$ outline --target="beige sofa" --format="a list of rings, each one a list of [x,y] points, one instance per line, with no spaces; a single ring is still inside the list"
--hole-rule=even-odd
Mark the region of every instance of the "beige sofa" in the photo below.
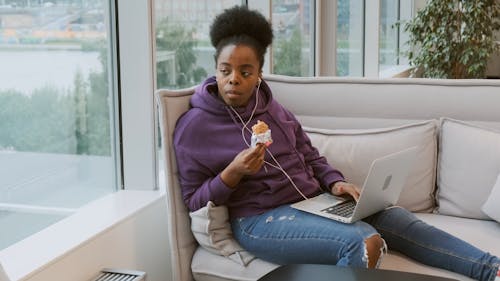
[[[301,122],[313,142],[332,164],[344,172],[348,180],[361,185],[369,165],[374,158],[396,150],[415,145],[419,147],[417,162],[410,173],[407,183],[398,203],[416,213],[421,219],[500,257],[500,224],[491,218],[491,212],[500,212],[498,208],[486,214],[481,208],[489,198],[491,204],[490,194],[500,172],[500,82],[495,80],[436,80],[412,79],[314,78],[298,78],[270,75],[264,78],[273,91],[275,99],[293,112]],[[182,201],[177,179],[175,159],[171,145],[171,139],[176,120],[189,106],[189,100],[194,88],[174,91],[160,89],[157,93],[164,148],[169,219],[172,254],[173,280],[255,280],[278,266],[256,258],[244,266],[199,244],[192,234],[189,214]],[[391,251],[382,261],[381,268],[443,276],[464,280],[471,280],[461,275],[423,265]]]

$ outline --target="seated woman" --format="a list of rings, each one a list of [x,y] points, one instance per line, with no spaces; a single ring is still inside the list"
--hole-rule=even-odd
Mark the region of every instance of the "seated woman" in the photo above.
[[[357,199],[359,195],[359,188],[345,181],[341,172],[329,165],[313,146],[294,115],[273,99],[272,91],[262,78],[264,55],[273,38],[271,25],[261,14],[243,7],[234,7],[217,16],[212,24],[210,34],[212,43],[215,47],[216,75],[205,80],[196,90],[191,100],[192,108],[179,119],[174,134],[174,145],[184,201],[191,211],[204,207],[208,201],[227,206],[230,214],[232,230],[236,239],[245,249],[261,259],[280,264],[301,263],[312,263],[375,268],[379,264],[386,246],[425,264],[457,272],[478,280],[498,280],[499,259],[417,219],[411,212],[399,207],[387,209],[354,224],[345,224],[291,208],[289,204],[327,192],[337,195],[349,195]],[[266,123],[272,134],[272,141],[252,142],[252,128],[259,120]],[[343,106],[340,102],[331,107]]]

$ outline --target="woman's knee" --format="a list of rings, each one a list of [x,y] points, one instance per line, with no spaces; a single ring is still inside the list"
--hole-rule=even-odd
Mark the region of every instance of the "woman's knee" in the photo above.
[[[382,257],[382,255],[384,252],[385,247],[385,243],[381,237],[381,236],[377,234],[370,237],[365,240],[365,246],[367,263],[367,267],[370,268],[374,268],[378,267],[379,263],[379,261]]]
[[[404,208],[399,206],[394,206],[388,208],[383,211],[393,217],[408,217],[413,218],[414,216],[411,212]]]
[[[404,208],[396,206],[384,210],[376,214],[369,223],[375,227],[379,232],[385,230],[392,230],[397,232],[400,230],[404,230],[419,220],[414,214]]]
[[[348,265],[373,268],[379,267],[378,266],[382,257],[382,254],[386,252],[386,243],[372,226],[368,224],[360,224],[356,224],[358,230],[356,235],[350,236],[350,245],[348,248],[351,250],[346,255],[344,259],[349,262],[344,264]]]

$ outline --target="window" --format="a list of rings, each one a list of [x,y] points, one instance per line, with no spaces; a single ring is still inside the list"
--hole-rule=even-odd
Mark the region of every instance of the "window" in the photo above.
[[[337,49],[336,52],[336,76],[363,76],[363,68],[364,64],[363,60],[364,40],[364,6],[363,1],[355,0],[337,0],[337,19],[336,42]]]
[[[25,1],[3,0],[0,6],[0,100],[0,227],[0,250],[73,213],[77,208],[99,197],[117,190],[120,181],[117,149],[116,145],[115,90],[111,29],[112,1],[100,0],[72,1]]]
[[[386,70],[399,64],[399,29],[395,25],[399,20],[399,10],[400,12],[399,4],[400,0],[381,0],[380,4],[381,6],[381,11],[379,33],[379,69],[381,72]]]
[[[242,5],[242,0],[225,0],[211,1],[201,0],[185,2],[180,0],[175,1],[155,0],[156,65],[157,88],[181,88],[197,84],[209,75],[214,75],[215,64],[213,56],[214,49],[210,42],[209,33],[209,27],[214,17],[225,9],[237,5]],[[278,0],[272,2],[272,11],[260,11],[271,19],[273,25],[275,38],[272,47],[268,52],[272,54],[272,70],[265,69],[266,72],[295,76],[314,76],[314,0]]]
[[[413,10],[414,1],[386,0],[367,1],[349,0],[337,0],[336,43],[336,76],[389,77],[406,68],[405,59],[400,57],[400,51],[405,42],[405,34],[395,25],[398,21],[410,18]],[[330,40],[327,34],[323,34],[323,40]]]
[[[272,73],[293,76],[314,76],[314,43],[315,1],[311,0],[276,0],[272,2],[272,14],[271,18],[272,22],[274,37],[272,47]]]

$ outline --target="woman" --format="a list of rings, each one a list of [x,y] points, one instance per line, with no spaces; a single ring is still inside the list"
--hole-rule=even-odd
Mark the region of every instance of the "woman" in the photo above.
[[[451,270],[479,280],[494,280],[498,274],[499,259],[419,220],[404,208],[389,208],[354,224],[344,224],[293,209],[289,204],[327,192],[337,195],[349,195],[357,199],[359,195],[359,187],[346,182],[341,172],[330,166],[314,147],[294,116],[273,99],[271,90],[262,78],[262,69],[266,49],[273,39],[271,26],[261,14],[243,7],[234,7],[217,16],[212,25],[210,33],[212,43],[215,47],[216,75],[205,80],[197,89],[191,100],[191,109],[179,120],[174,133],[174,145],[184,201],[191,211],[204,207],[209,200],[218,205],[226,205],[230,213],[232,230],[237,241],[247,250],[262,259],[281,264],[296,263],[320,263],[375,268],[379,264],[386,245],[422,263]],[[251,146],[251,127],[259,120],[266,122],[272,133],[273,142],[268,148],[264,145]]]

